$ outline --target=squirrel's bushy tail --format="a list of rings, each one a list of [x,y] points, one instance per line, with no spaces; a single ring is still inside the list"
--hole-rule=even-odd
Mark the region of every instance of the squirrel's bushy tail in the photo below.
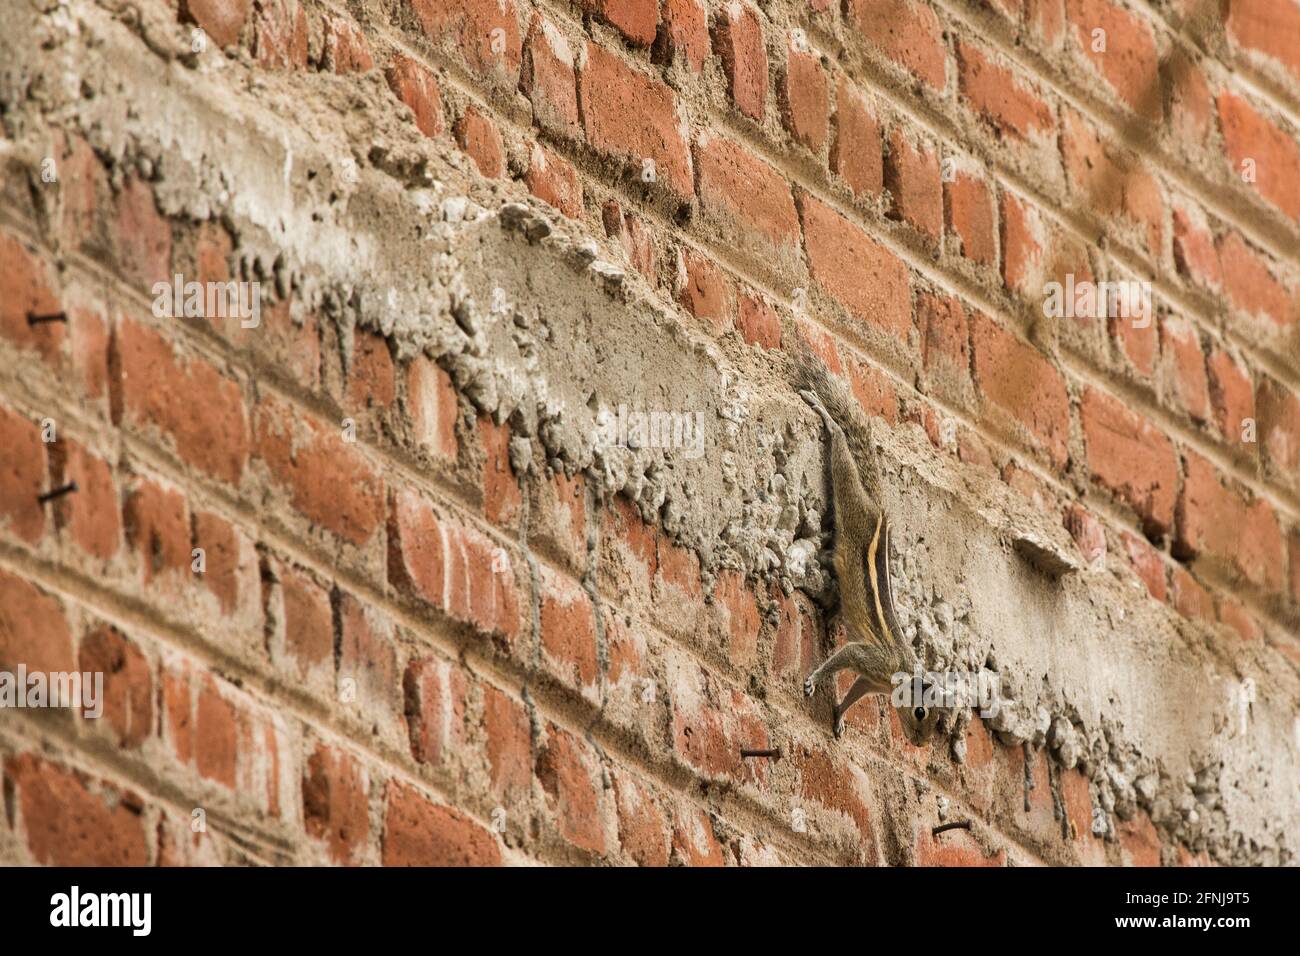
[[[870,421],[856,400],[846,382],[830,372],[823,360],[804,344],[792,353],[793,380],[796,390],[809,390],[818,396],[832,417],[844,431],[847,442],[864,480],[870,482],[875,478],[874,457],[872,450]]]

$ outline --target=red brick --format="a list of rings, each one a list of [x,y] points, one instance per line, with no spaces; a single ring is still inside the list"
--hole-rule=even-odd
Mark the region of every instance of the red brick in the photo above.
[[[71,632],[60,601],[26,581],[0,570],[0,668],[13,671],[22,663],[29,671],[56,672],[75,671]]]
[[[581,6],[616,28],[634,46],[648,46],[655,40],[658,17],[658,0],[581,0]]]
[[[1043,241],[1043,225],[1037,209],[1008,192],[1003,192],[1001,199],[1001,239],[1003,255],[1003,277],[1006,288],[1030,295],[1037,296],[1041,294],[1041,288],[1034,288],[1033,278],[1038,272],[1044,256]]]
[[[693,173],[682,120],[672,90],[663,83],[635,69],[593,42],[589,42],[579,69],[579,93],[584,127],[592,147],[630,165],[639,181],[647,160],[653,160],[656,180],[680,201],[689,201],[693,194]]]
[[[1064,33],[1065,15],[1063,0],[1027,0],[1026,20],[1032,32],[1043,41],[1048,48],[1055,49],[1059,47]]]
[[[209,676],[199,689],[194,714],[193,742],[197,769],[202,776],[231,788],[236,786],[239,734],[235,707],[219,689],[214,679]]]
[[[109,465],[78,443],[65,439],[54,446],[65,459],[59,484],[76,482],[78,493],[58,499],[53,506],[59,526],[68,530],[77,546],[91,556],[102,559],[111,558],[119,549],[122,539],[118,494]]]
[[[537,756],[535,773],[556,818],[556,824],[561,836],[576,847],[600,855],[606,850],[600,768],[597,756],[585,742],[551,723],[547,728],[546,740]]]
[[[224,48],[237,43],[248,16],[249,0],[180,0],[182,14],[186,22],[196,23],[210,36],[217,47]]]
[[[520,632],[520,604],[513,564],[507,552],[481,533],[439,515],[414,492],[403,490],[394,493],[389,523],[389,580],[403,591],[438,607],[453,618],[512,639]]]
[[[614,775],[614,789],[619,825],[619,841],[625,853],[641,867],[665,867],[669,861],[669,848],[666,841],[667,825],[664,815],[648,786],[620,771]]]
[[[996,234],[993,201],[988,185],[983,179],[963,171],[958,171],[951,182],[945,184],[945,212],[947,225],[960,239],[962,257],[984,265],[997,265]]]
[[[0,260],[6,264],[0,272],[0,334],[17,348],[37,350],[46,361],[55,362],[60,354],[66,331],[64,324],[59,322],[42,323],[35,326],[28,325],[28,315],[52,315],[63,309],[52,283],[50,272],[43,260],[36,257],[16,238],[0,233]]]
[[[109,337],[108,326],[100,309],[73,306],[69,311],[72,364],[85,394],[92,399],[102,399],[108,395],[109,362]]]
[[[841,76],[837,91],[835,132],[830,152],[830,168],[843,179],[857,197],[879,195],[883,188],[883,153],[881,127],[865,96]]]
[[[186,501],[182,492],[150,480],[138,481],[125,500],[123,525],[128,543],[143,563],[145,582],[149,583],[158,573],[189,571],[191,560],[190,518]]]
[[[983,115],[1003,135],[1022,140],[1047,135],[1054,128],[1052,109],[1028,83],[1010,69],[992,60],[979,47],[960,39],[957,45],[959,89],[972,107]]]
[[[1063,378],[1046,357],[977,311],[970,316],[974,376],[981,393],[1027,430],[1046,452],[1054,467],[1062,468],[1068,459],[1069,399]]]
[[[1176,610],[1183,616],[1191,620],[1197,620],[1213,623],[1216,619],[1212,600],[1205,590],[1187,571],[1180,567],[1174,567],[1172,572],[1170,598]]]
[[[619,239],[633,267],[651,282],[657,282],[657,266],[656,237],[652,228],[641,218],[630,213],[624,215],[617,202],[611,199],[604,204],[602,211],[607,236]]]
[[[1258,111],[1246,100],[1229,91],[1219,93],[1217,101],[1225,145],[1232,164],[1231,174],[1241,176],[1245,159],[1253,159],[1255,166],[1254,189],[1291,219],[1300,221],[1300,143]]]
[[[717,326],[724,329],[731,315],[730,293],[729,285],[719,267],[710,259],[704,257],[691,250],[687,250],[684,255],[685,283],[678,297],[682,305],[696,317],[710,320]]]
[[[509,454],[510,430],[507,424],[497,425],[488,415],[478,419],[478,430],[484,453],[482,483],[485,515],[492,523],[511,527],[517,519],[522,507],[522,493],[519,483],[513,472]]]
[[[522,46],[517,12],[513,0],[410,0],[410,4],[425,34],[437,45],[446,45],[447,39],[458,51],[459,55],[477,74],[489,76],[514,88],[518,83]]]
[[[730,94],[735,105],[742,113],[761,122],[764,116],[767,90],[768,64],[760,16],[754,8],[737,0],[729,0],[717,14],[713,32],[713,48],[721,59]]]
[[[411,361],[406,376],[408,417],[416,444],[433,455],[454,461],[459,456],[455,429],[459,411],[457,398],[449,374],[421,354]]]
[[[1144,324],[1135,317],[1126,317],[1121,314],[1110,317],[1108,321],[1110,335],[1117,343],[1121,351],[1128,359],[1134,369],[1142,376],[1150,376],[1154,370],[1158,349],[1158,332],[1154,316],[1149,316]]]
[[[1193,147],[1207,147],[1215,127],[1215,110],[1213,98],[1204,74],[1189,57],[1180,51],[1175,51],[1168,59],[1170,114],[1168,126],[1181,141]]]
[[[659,35],[658,58],[668,60],[679,53],[692,72],[700,73],[710,52],[710,40],[705,10],[699,0],[662,0],[662,25]]]
[[[353,756],[339,749],[318,742],[304,769],[302,784],[303,816],[305,829],[309,836],[324,841],[330,858],[336,863],[346,865],[359,863],[369,838],[369,775]]]
[[[337,74],[345,74],[370,71],[374,66],[374,60],[368,42],[359,28],[348,20],[326,14],[323,18],[325,63],[328,69]]]
[[[1258,439],[1270,463],[1281,473],[1289,476],[1293,482],[1300,473],[1300,398],[1281,385],[1269,379],[1264,379],[1259,386],[1256,405],[1258,416]]]
[[[1293,602],[1300,603],[1300,532],[1292,531],[1288,539],[1288,545],[1290,576],[1290,594]]]
[[[1178,489],[1178,467],[1173,445],[1165,435],[1144,418],[1132,411],[1122,402],[1090,386],[1085,392],[1080,411],[1087,454],[1087,462],[1093,478],[1131,506],[1141,519],[1148,534],[1163,535],[1172,527],[1175,500]]]
[[[672,830],[673,856],[684,865],[694,867],[721,867],[725,865],[725,858],[713,828],[711,817],[704,811],[691,805],[679,805]]]
[[[460,749],[463,744],[467,686],[464,672],[457,666],[443,658],[434,657],[411,661],[403,677],[405,712],[412,754],[417,761],[439,767],[445,755]]]
[[[391,780],[387,786],[382,853],[382,863],[386,866],[497,866],[501,864],[500,848],[490,832],[455,809],[434,803],[414,788]]]
[[[718,575],[714,593],[714,607],[720,609],[726,625],[728,659],[737,666],[743,668],[751,667],[756,660],[760,620],[758,610],[753,593],[746,587],[744,576],[738,572],[724,571]]]
[[[112,627],[101,625],[82,638],[79,650],[78,668],[82,673],[103,674],[102,715],[113,729],[119,746],[126,748],[138,747],[152,731],[154,690],[150,665],[138,646]]]
[[[589,596],[580,586],[548,571],[544,572],[540,610],[540,627],[542,648],[552,670],[561,675],[565,682],[573,686],[593,687],[598,676],[597,643],[594,611]]]
[[[940,237],[943,225],[943,203],[937,151],[914,145],[898,127],[891,132],[884,170],[885,184],[891,195],[890,217],[908,222],[928,238],[936,242]]]
[[[1064,113],[1061,151],[1071,185],[1094,214],[1104,218],[1120,213],[1137,227],[1139,239],[1152,259],[1159,261],[1163,247],[1164,200],[1159,185],[1152,176],[1126,159],[1119,157],[1082,115],[1067,109]]]
[[[252,571],[246,558],[246,539],[233,525],[219,516],[206,511],[194,514],[194,544],[204,551],[204,570],[200,579],[216,597],[223,611],[228,614],[235,612],[241,603],[241,598],[247,600],[252,587],[256,585],[256,577],[250,582]]]
[[[780,349],[782,340],[780,320],[775,312],[765,301],[758,297],[742,294],[739,298],[737,326],[746,342],[760,346],[765,349]]]
[[[534,145],[530,153],[530,162],[525,181],[531,193],[572,219],[580,219],[583,211],[582,186],[572,165],[555,153],[539,145]]]
[[[293,507],[307,518],[355,545],[362,546],[370,540],[383,518],[384,500],[384,481],[354,444],[344,440],[342,427],[326,425],[299,413],[277,399],[266,397],[257,405],[254,429],[255,451],[276,480],[290,491]]]
[[[1177,206],[1173,212],[1173,250],[1176,264],[1179,272],[1206,288],[1217,290],[1224,285],[1219,253],[1212,234],[1189,210]]]
[[[829,91],[826,76],[816,55],[810,52],[801,51],[791,44],[787,48],[787,61],[780,88],[782,116],[786,127],[797,141],[818,152],[827,139],[828,127]]]
[[[1181,407],[1196,421],[1208,421],[1210,406],[1208,380],[1204,355],[1197,330],[1188,320],[1168,314],[1162,318],[1160,326],[1163,352],[1167,359],[1175,394]]]
[[[917,298],[917,321],[921,332],[923,366],[928,371],[955,375],[964,381],[969,375],[969,331],[965,311],[958,298],[921,292]]]
[[[821,749],[811,750],[805,747],[794,752],[793,761],[799,773],[799,793],[804,798],[846,815],[853,821],[863,838],[869,853],[874,847],[871,813],[867,798],[867,784],[861,771],[848,763],[839,763],[827,752]]]
[[[445,131],[444,117],[438,84],[433,73],[417,61],[400,54],[396,54],[385,70],[386,80],[394,95],[412,111],[416,127],[427,137],[437,137]]]
[[[37,542],[45,532],[45,506],[38,502],[37,496],[46,491],[46,453],[39,426],[0,406],[0,448],[5,449],[0,459],[0,519],[7,519],[9,531],[29,542]]]
[[[1216,349],[1208,355],[1209,390],[1217,425],[1221,433],[1230,445],[1239,445],[1243,440],[1246,419],[1255,419],[1254,386],[1246,371],[1226,351]]]
[[[889,57],[937,90],[943,90],[946,82],[946,54],[941,26],[935,13],[927,6],[908,0],[849,0],[844,12],[858,30]]]
[[[391,623],[383,613],[365,605],[349,593],[336,591],[336,613],[340,628],[338,674],[341,692],[347,688],[343,681],[352,681],[356,701],[367,715],[377,713],[394,723],[400,711],[398,673]]]
[[[531,726],[528,713],[522,704],[491,685],[484,685],[484,703],[483,726],[486,737],[486,748],[493,791],[498,797],[508,800],[517,799],[527,794],[532,777],[533,758],[532,753]]]
[[[127,277],[143,286],[142,293],[157,281],[170,281],[172,236],[170,223],[158,212],[151,187],[140,179],[132,177],[122,186],[116,198],[112,237],[117,262]]]
[[[1066,0],[1067,17],[1074,24],[1079,47],[1128,107],[1140,116],[1157,121],[1162,117],[1162,93],[1159,76],[1159,57],[1151,28],[1146,20],[1104,0]],[[1093,30],[1104,29],[1105,49],[1099,52],[1093,50]]]
[[[16,804],[27,845],[38,864],[49,866],[143,866],[149,863],[149,852],[140,797],[28,753],[5,758],[6,793],[16,793]]]
[[[1159,553],[1148,542],[1126,531],[1121,534],[1130,563],[1147,588],[1152,597],[1163,602],[1166,597],[1166,576],[1164,563]]]
[[[203,360],[178,357],[174,346],[155,331],[124,318],[119,321],[114,340],[112,362],[115,387],[115,421],[155,427],[170,437],[180,458],[208,474],[232,484],[240,483],[249,451],[249,429],[240,385]]]
[[[253,50],[259,65],[265,69],[290,68],[302,69],[306,67],[308,56],[308,28],[305,10],[300,0],[258,0],[254,14],[254,33]]]
[[[864,231],[812,196],[802,193],[799,202],[808,257],[812,272],[818,283],[857,319],[877,326],[906,342],[911,329],[910,278],[906,264],[866,235]]]
[[[505,170],[505,148],[499,129],[490,118],[476,107],[470,105],[455,123],[453,130],[458,144],[474,161],[480,173],[487,178],[501,178]]]
[[[1300,7],[1292,0],[1227,0],[1224,23],[1227,33],[1238,45],[1265,55],[1281,63],[1296,79],[1300,80]]]
[[[55,132],[55,150],[61,193],[60,200],[62,206],[58,226],[69,247],[80,248],[92,239],[99,239],[104,223],[103,215],[109,190],[107,172],[95,152],[85,140],[75,134],[65,135]]]
[[[534,123],[541,128],[569,138],[580,134],[580,117],[578,107],[575,65],[572,51],[566,39],[551,23],[539,14],[535,14],[525,42],[520,88],[528,95],[533,108]]]
[[[382,336],[369,331],[357,329],[354,339],[354,345],[348,375],[348,402],[356,408],[388,408],[394,403],[396,392],[395,369],[387,340]]]
[[[283,598],[283,650],[296,662],[299,673],[304,676],[317,667],[332,661],[334,645],[334,626],[330,595],[307,574],[285,566],[280,573],[280,582]]]
[[[1175,543],[1179,557],[1193,557],[1199,554],[1207,555],[1269,592],[1280,592],[1283,586],[1283,541],[1275,513],[1269,504],[1261,499],[1248,503],[1237,494],[1222,485],[1214,466],[1193,452],[1187,451],[1185,455],[1185,477],[1178,503],[1178,535]]]
[[[1259,626],[1253,617],[1240,602],[1228,597],[1219,597],[1218,602],[1218,620],[1232,629],[1245,641],[1255,641],[1260,639],[1261,634]]]
[[[1072,504],[1065,513],[1064,525],[1074,539],[1086,563],[1090,564],[1107,554],[1107,545],[1104,528],[1098,519],[1085,508],[1077,504]]]
[[[700,201],[706,219],[717,228],[723,243],[746,252],[773,268],[794,267],[798,257],[799,222],[789,185],[777,171],[733,141],[706,134],[697,141],[696,148]]]
[[[1233,230],[1219,239],[1218,248],[1225,290],[1232,303],[1239,309],[1249,314],[1266,316],[1279,326],[1289,326],[1295,322],[1300,311],[1300,306],[1277,279],[1267,261],[1247,245],[1242,237]]]

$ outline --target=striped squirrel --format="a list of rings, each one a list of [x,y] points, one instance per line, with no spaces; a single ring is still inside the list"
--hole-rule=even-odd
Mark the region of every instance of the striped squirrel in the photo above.
[[[901,691],[894,696],[903,732],[918,747],[931,739],[941,710],[925,703],[930,687],[917,688],[912,676],[919,673],[917,657],[896,619],[889,559],[891,543],[890,522],[882,507],[876,506],[878,484],[870,442],[870,423],[841,383],[832,377],[818,359],[805,351],[796,361],[796,379],[802,397],[821,417],[830,438],[830,476],[835,525],[833,563],[838,581],[841,615],[851,639],[813,671],[804,681],[804,693],[811,698],[820,683],[846,668],[859,675],[845,696],[833,709],[835,736],[842,734],[845,712],[865,694],[893,694],[898,683]],[[908,675],[905,686],[897,675]]]

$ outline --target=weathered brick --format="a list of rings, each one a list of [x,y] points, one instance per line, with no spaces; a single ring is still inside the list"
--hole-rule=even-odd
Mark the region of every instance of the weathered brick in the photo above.
[[[303,821],[308,836],[324,841],[330,859],[341,865],[356,864],[369,839],[369,776],[365,768],[348,752],[318,742],[305,766],[302,781]]]
[[[41,439],[42,431],[36,424],[0,405],[0,446],[6,450],[0,460],[0,518],[7,523],[9,532],[29,542],[36,542],[44,533],[46,525],[45,508],[37,499],[46,489],[46,448]]]
[[[1080,410],[1087,454],[1087,462],[1093,478],[1132,507],[1150,535],[1163,535],[1171,529],[1178,486],[1178,467],[1173,445],[1167,437],[1148,421],[1111,396],[1090,386],[1085,391]]]
[[[387,784],[382,843],[382,863],[386,866],[496,866],[501,864],[500,847],[490,832],[457,810],[434,802],[410,785],[391,780]]]
[[[883,187],[883,153],[881,127],[866,97],[841,74],[838,84],[834,135],[830,152],[830,168],[845,181],[856,196],[860,197],[879,194]]]
[[[716,228],[722,241],[775,268],[794,267],[798,257],[799,221],[790,187],[779,172],[738,144],[722,137],[705,134],[696,143],[696,164],[698,169],[700,202],[707,222]]]
[[[1161,86],[1159,76],[1159,57],[1151,27],[1145,19],[1105,0],[1066,0],[1067,17],[1074,26],[1079,47],[1126,105],[1137,114],[1150,120],[1160,120],[1162,115]]]
[[[1069,399],[1062,376],[1044,356],[977,311],[970,319],[974,377],[981,393],[1027,431],[1041,446],[1054,466],[1061,469],[1068,459]]]
[[[573,166],[554,152],[539,145],[534,145],[530,152],[530,162],[525,181],[531,193],[572,219],[580,219],[583,211],[583,196],[581,183]]]
[[[138,748],[152,732],[154,725],[154,687],[150,664],[138,646],[115,628],[102,624],[81,638],[79,650],[78,668],[82,673],[103,674],[102,716],[112,728],[119,746],[125,748]]]
[[[817,199],[807,194],[801,194],[799,204],[807,253],[814,279],[858,320],[874,325],[905,341],[912,327],[909,271],[901,260],[869,237],[863,230]]]
[[[470,105],[452,127],[455,137],[462,150],[470,155],[482,175],[489,178],[501,178],[505,171],[505,148],[501,134],[497,126],[486,114],[476,107]]]
[[[907,222],[932,241],[937,242],[941,235],[943,226],[943,205],[938,153],[922,145],[915,145],[898,127],[890,133],[884,173],[885,183],[891,194],[890,216]]]
[[[122,317],[117,326],[112,355],[115,421],[156,428],[168,436],[182,460],[221,480],[233,484],[240,483],[249,454],[249,427],[240,384],[201,359],[178,357],[175,346],[153,330]]]
[[[995,61],[978,46],[960,39],[957,45],[959,87],[963,97],[1003,135],[1024,141],[1048,134],[1055,125],[1051,107],[1030,85],[1028,81]]]
[[[517,11],[513,0],[409,0],[409,4],[426,36],[435,44],[454,49],[462,60],[476,73],[507,85],[512,89],[517,85],[522,55],[522,45]]]
[[[988,185],[982,178],[964,171],[956,171],[951,181],[944,185],[945,220],[949,229],[959,237],[961,256],[983,265],[997,265],[996,227],[993,200]]]
[[[783,123],[797,141],[815,151],[819,151],[827,139],[828,129],[829,89],[825,73],[817,56],[790,43],[787,48],[787,60],[779,88]]]
[[[144,806],[140,796],[30,753],[7,756],[4,763],[6,791],[14,794],[10,807],[16,806],[27,846],[37,863],[47,866],[143,866],[149,864],[150,852],[144,824]]]
[[[1254,187],[1266,199],[1292,220],[1300,220],[1300,143],[1259,111],[1246,99],[1230,91],[1219,93],[1217,101],[1223,135],[1233,175],[1240,177],[1250,161],[1254,168]]]
[[[909,0],[848,0],[844,13],[863,35],[893,60],[937,90],[943,90],[946,84],[946,53],[941,26],[936,15],[928,6]]]
[[[730,94],[737,109],[755,120],[762,121],[765,112],[768,72],[768,65],[761,18],[753,7],[738,0],[729,0],[717,14],[713,30],[713,49],[721,59]]]
[[[525,43],[520,88],[528,95],[533,108],[535,123],[542,128],[563,136],[578,136],[581,130],[577,94],[577,84],[574,57],[567,40],[551,23],[539,14],[534,14]]]
[[[397,53],[384,71],[389,86],[398,99],[411,109],[416,126],[426,137],[437,137],[445,131],[444,117],[439,89],[435,76],[419,62]]]

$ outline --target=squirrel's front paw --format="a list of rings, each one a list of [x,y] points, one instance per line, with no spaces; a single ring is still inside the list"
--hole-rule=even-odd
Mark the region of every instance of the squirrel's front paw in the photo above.
[[[805,696],[810,698],[815,693],[816,687],[816,682],[814,676],[812,675],[806,678],[803,685]]]
[[[840,739],[844,733],[845,727],[845,720],[843,714],[836,712],[833,721],[833,734],[836,739]]]

